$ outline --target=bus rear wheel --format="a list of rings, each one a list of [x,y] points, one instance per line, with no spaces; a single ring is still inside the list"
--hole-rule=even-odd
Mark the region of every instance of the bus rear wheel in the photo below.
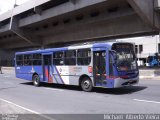
[[[83,91],[88,92],[92,91],[93,87],[91,80],[87,77],[83,78],[83,80],[81,82],[81,87]]]
[[[38,76],[37,74],[33,76],[33,82],[34,86],[38,87],[39,85],[40,87],[40,79],[39,74]]]

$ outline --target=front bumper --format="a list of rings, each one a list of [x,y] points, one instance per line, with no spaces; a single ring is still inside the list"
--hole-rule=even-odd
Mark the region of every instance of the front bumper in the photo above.
[[[135,77],[137,78],[126,79],[120,78],[116,78],[114,81],[114,88],[124,87],[125,86],[129,86],[133,85],[138,84],[139,80],[139,77]]]

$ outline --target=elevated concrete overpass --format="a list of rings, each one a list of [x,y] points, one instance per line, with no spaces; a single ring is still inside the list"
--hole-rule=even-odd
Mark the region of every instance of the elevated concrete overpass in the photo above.
[[[160,26],[160,0],[31,0],[1,15],[0,16],[0,49],[7,50],[36,47],[36,48],[56,46],[63,46],[72,43],[96,40],[104,40],[116,38],[129,37],[147,35],[159,34]]]

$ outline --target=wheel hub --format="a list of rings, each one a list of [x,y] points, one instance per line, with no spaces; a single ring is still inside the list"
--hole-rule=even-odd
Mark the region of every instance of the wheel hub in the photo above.
[[[84,88],[89,88],[90,86],[90,82],[88,81],[84,81]]]
[[[38,84],[39,79],[37,78],[35,78],[35,82],[34,80],[35,84]]]

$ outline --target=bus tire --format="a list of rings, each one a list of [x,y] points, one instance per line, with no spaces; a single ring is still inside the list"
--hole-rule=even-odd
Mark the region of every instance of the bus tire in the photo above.
[[[92,91],[93,87],[92,82],[88,77],[84,77],[81,82],[81,87],[83,91],[88,92]]]
[[[39,75],[35,74],[33,77],[33,82],[34,86],[38,87],[39,85],[40,87],[40,79]]]

